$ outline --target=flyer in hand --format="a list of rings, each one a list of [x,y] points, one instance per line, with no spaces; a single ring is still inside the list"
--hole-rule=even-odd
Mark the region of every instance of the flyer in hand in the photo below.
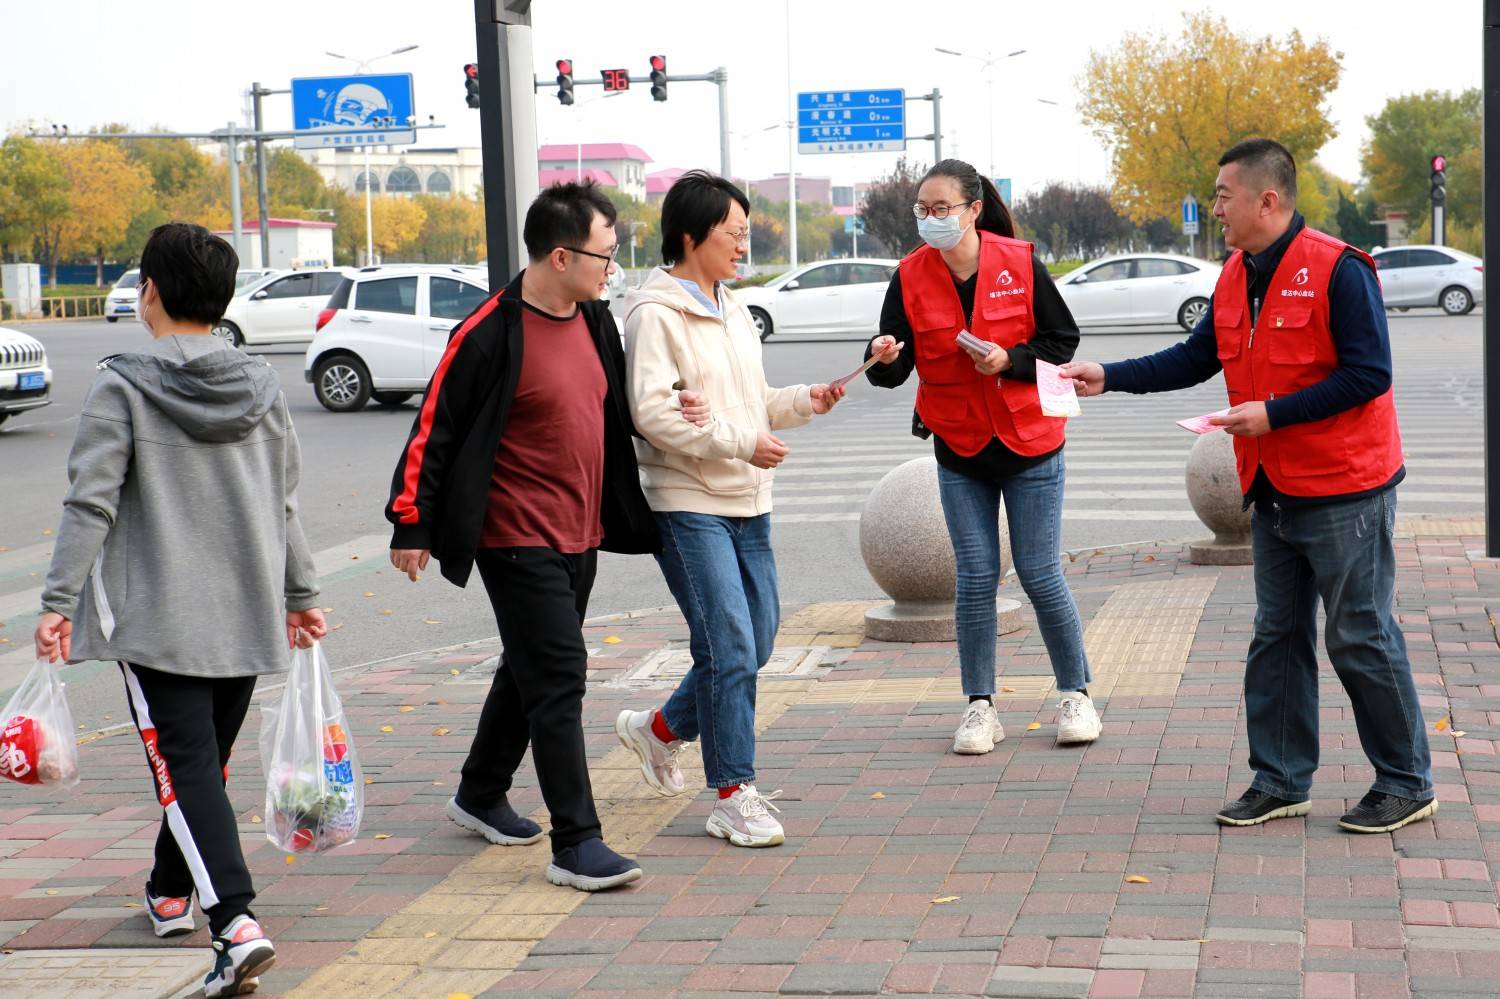
[[[1208,422],[1213,418],[1226,416],[1230,410],[1226,408],[1217,412],[1182,420],[1176,421],[1176,425],[1186,430],[1200,435],[1224,429],[1222,426]]]
[[[1037,388],[1044,415],[1056,417],[1073,417],[1082,415],[1073,381],[1063,376],[1059,366],[1037,359],[1035,363]]]

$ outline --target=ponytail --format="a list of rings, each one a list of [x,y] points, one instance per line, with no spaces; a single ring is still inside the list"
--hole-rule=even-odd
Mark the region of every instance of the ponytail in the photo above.
[[[991,180],[979,174],[975,167],[965,161],[949,158],[940,161],[927,171],[922,180],[937,177],[946,177],[956,182],[966,202],[982,201],[982,210],[975,228],[1009,238],[1015,238],[1015,228],[1011,214]]]
[[[981,176],[980,181],[982,191],[983,210],[975,227],[1009,238],[1015,238],[1015,226],[1010,212],[1003,201],[998,190],[990,178]]]

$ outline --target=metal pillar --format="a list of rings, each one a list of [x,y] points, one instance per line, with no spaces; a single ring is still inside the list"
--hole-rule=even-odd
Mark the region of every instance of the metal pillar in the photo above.
[[[718,87],[721,170],[721,176],[732,181],[730,136],[729,127],[729,108],[727,90],[727,68],[719,67],[712,74]]]
[[[259,240],[261,253],[260,266],[264,268],[270,267],[267,164],[265,140],[258,136],[255,140],[255,154],[257,181]],[[253,110],[253,124],[255,133],[259,134],[264,130],[262,100],[262,96],[270,91],[263,91],[258,82],[252,84]]]
[[[1485,222],[1496,221],[1495,225],[1484,225],[1484,254],[1489,265],[1484,272],[1484,307],[1483,322],[1485,494],[1486,557],[1500,558],[1500,320],[1491,315],[1495,294],[1500,292],[1494,280],[1494,266],[1500,259],[1500,0],[1485,0],[1483,15],[1483,209]],[[1497,210],[1495,219],[1491,218],[1492,208]]]
[[[526,209],[538,194],[538,176],[530,0],[475,0],[476,31],[489,277],[491,290],[502,289],[527,261],[522,232]]]

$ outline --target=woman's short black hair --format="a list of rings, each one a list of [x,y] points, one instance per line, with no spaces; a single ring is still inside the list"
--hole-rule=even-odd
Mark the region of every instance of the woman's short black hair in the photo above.
[[[591,179],[580,182],[558,183],[543,189],[528,209],[523,228],[523,237],[530,260],[541,260],[558,247],[581,248],[589,239],[596,213],[603,216],[608,224],[614,226],[618,216],[615,206]]]
[[[727,219],[731,201],[737,202],[749,217],[750,203],[746,194],[731,181],[703,170],[692,170],[683,174],[675,181],[663,200],[661,217],[663,262],[668,265],[676,264],[686,252],[685,237],[691,237],[695,245],[704,243],[712,227]]]
[[[239,260],[236,251],[228,242],[199,225],[180,221],[166,223],[152,230],[143,249],[140,262],[140,282],[151,281],[167,315],[177,321],[212,325],[220,320],[234,293]]]

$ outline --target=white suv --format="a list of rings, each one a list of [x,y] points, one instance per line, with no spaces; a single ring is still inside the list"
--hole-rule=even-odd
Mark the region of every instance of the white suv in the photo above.
[[[17,330],[0,327],[0,424],[14,413],[49,405],[52,371],[48,365],[45,348],[39,340]]]
[[[105,319],[112,324],[122,317],[135,317],[139,290],[139,268],[125,271],[108,293],[105,309]]]
[[[389,265],[369,266],[344,279],[317,317],[315,336],[306,353],[304,374],[322,405],[333,412],[352,412],[363,408],[372,396],[382,406],[399,406],[425,388],[442,355],[455,326],[489,297],[487,274],[483,268],[455,265]]]
[[[272,273],[238,288],[213,332],[237,346],[288,343],[305,343],[312,338],[317,314],[338,286],[341,279],[353,270],[334,268]]]

